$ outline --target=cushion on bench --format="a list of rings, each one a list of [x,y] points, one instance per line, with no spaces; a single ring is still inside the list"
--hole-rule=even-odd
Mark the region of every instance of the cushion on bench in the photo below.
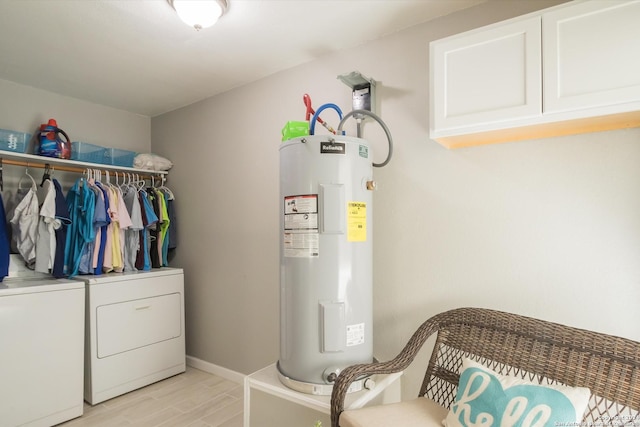
[[[447,417],[448,410],[430,399],[424,397],[420,397],[412,400],[395,403],[343,411],[340,416],[340,427],[347,427],[429,427],[443,427],[442,421]]]

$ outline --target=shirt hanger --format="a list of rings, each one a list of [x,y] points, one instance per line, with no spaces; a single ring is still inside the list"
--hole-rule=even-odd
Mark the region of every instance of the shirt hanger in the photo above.
[[[28,165],[25,169],[25,174],[21,176],[21,177],[18,182],[18,189],[21,189],[21,183],[25,176],[29,178],[31,180],[32,184],[32,189],[36,190],[37,186],[35,179],[30,175],[28,169]]]
[[[42,179],[40,186],[42,187],[44,184],[46,180],[50,180],[51,179],[50,164],[48,163],[45,164],[45,169],[43,174]]]
[[[165,192],[166,192],[169,197],[170,200],[174,200],[175,198],[173,192],[167,187],[165,185],[166,180],[164,175],[161,176],[162,181],[161,182],[161,186],[158,188],[161,190]]]

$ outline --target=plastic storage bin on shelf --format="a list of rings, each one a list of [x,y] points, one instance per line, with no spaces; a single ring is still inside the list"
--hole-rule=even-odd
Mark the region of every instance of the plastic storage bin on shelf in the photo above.
[[[20,132],[10,130],[0,129],[0,150],[22,153],[25,153],[29,142],[31,138],[31,134]]]
[[[137,154],[138,153],[122,149],[112,148],[107,148],[105,155],[105,164],[124,167],[133,167],[134,159]]]
[[[71,148],[71,159],[81,161],[93,163],[97,163],[104,164],[105,162],[106,148],[96,145],[84,142],[74,141]]]

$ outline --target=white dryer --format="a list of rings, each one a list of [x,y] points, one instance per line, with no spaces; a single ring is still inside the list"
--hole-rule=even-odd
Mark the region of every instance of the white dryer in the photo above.
[[[84,399],[93,405],[176,374],[185,372],[186,366],[184,319],[184,289],[183,270],[175,268],[161,268],[146,272],[109,273],[97,276],[77,276],[86,282],[86,321],[85,382]]]
[[[22,260],[12,255],[10,274],[0,284],[0,424],[4,426],[38,426],[49,427],[83,415],[83,372],[85,291],[83,283],[66,279],[57,279],[22,268]]]

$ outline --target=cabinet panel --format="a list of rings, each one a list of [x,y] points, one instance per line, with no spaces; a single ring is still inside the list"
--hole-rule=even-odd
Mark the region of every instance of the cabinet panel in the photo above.
[[[153,344],[180,336],[182,324],[181,296],[178,292],[172,294],[105,305],[97,307],[96,311],[97,327],[97,357],[101,358]]]
[[[578,2],[569,6],[543,14],[544,112],[550,113],[601,107],[640,100],[640,58],[637,53],[640,42],[640,1],[605,0],[601,1]]]
[[[431,127],[432,137],[437,137],[442,131],[510,120],[514,119],[540,116],[542,112],[541,65],[541,20],[539,16],[471,32],[434,42],[431,45],[431,89],[432,97],[431,116]]]

